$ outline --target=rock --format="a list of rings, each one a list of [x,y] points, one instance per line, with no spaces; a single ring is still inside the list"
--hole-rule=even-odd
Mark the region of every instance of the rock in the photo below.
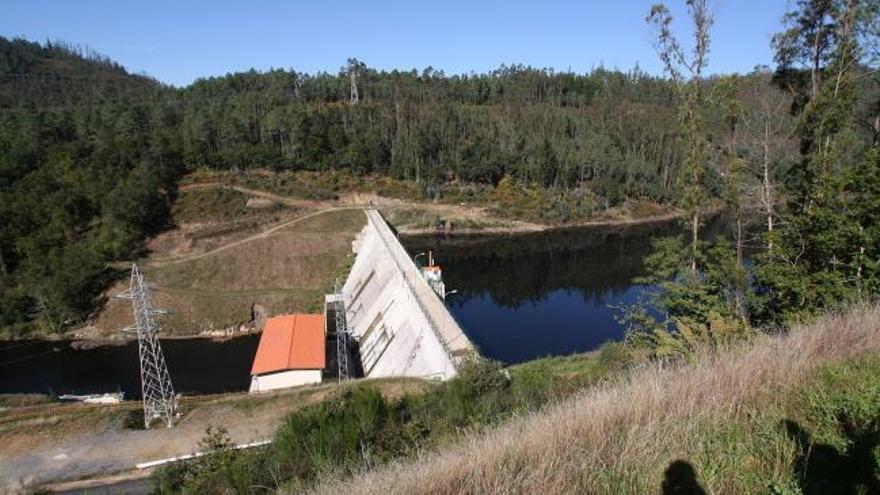
[[[258,329],[262,329],[266,323],[267,317],[267,312],[266,308],[259,304],[255,302],[252,306],[251,313],[251,323],[253,328]]]
[[[246,207],[251,208],[268,208],[274,206],[275,204],[273,201],[265,198],[249,198],[246,203]]]

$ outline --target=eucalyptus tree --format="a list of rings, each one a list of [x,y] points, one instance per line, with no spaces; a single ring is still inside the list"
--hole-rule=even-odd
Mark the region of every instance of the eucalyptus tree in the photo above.
[[[745,147],[751,173],[758,178],[760,185],[759,200],[763,218],[763,222],[766,226],[765,247],[769,254],[773,251],[776,221],[778,215],[779,191],[778,179],[784,164],[793,161],[796,150],[793,144],[793,120],[788,110],[791,106],[793,98],[789,92],[781,90],[772,83],[772,74],[767,67],[758,67],[750,76],[741,91],[740,98],[745,102],[742,126],[744,130]]]
[[[777,57],[780,61],[777,81],[793,93],[797,115],[796,134],[800,142],[800,159],[791,169],[786,182],[787,210],[783,216],[773,250],[758,260],[757,281],[760,309],[766,319],[796,320],[873,293],[880,287],[880,247],[880,182],[880,155],[874,134],[859,125],[858,111],[860,99],[859,82],[865,73],[873,70],[864,49],[872,42],[865,28],[873,23],[876,15],[875,2],[863,0],[803,0],[786,17],[801,20],[776,39]],[[810,64],[802,71],[810,74],[809,84],[791,85],[799,79],[788,63],[792,54],[810,54]]]
[[[710,35],[713,19],[707,0],[687,0],[688,15],[693,23],[693,49],[689,55],[672,31],[672,15],[664,4],[655,4],[645,20],[656,27],[655,47],[666,72],[678,90],[681,128],[685,145],[685,155],[679,178],[680,184],[681,204],[687,212],[691,222],[691,256],[690,263],[692,275],[696,277],[697,269],[700,218],[706,203],[704,184],[707,167],[707,132],[700,113],[705,102],[703,75],[708,63]]]

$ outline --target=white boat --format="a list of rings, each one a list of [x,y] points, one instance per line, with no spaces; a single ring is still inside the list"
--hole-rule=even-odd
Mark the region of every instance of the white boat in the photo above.
[[[59,399],[67,401],[77,401],[90,404],[118,404],[122,402],[123,398],[123,392],[117,393],[108,393],[102,394],[80,395],[67,394],[59,396]]]

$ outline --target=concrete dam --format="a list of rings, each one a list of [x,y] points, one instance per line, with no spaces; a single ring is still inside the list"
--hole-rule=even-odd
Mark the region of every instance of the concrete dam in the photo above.
[[[458,365],[462,359],[477,354],[476,349],[449,312],[440,296],[422,270],[416,265],[379,212],[369,208],[366,212],[367,224],[352,243],[356,259],[341,292],[349,338],[357,342],[364,376],[368,378],[398,376],[449,379],[456,375]]]

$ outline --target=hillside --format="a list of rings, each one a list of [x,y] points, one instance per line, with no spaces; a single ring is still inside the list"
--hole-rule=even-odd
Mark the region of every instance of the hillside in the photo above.
[[[5,337],[59,333],[91,323],[109,288],[125,274],[117,268],[148,253],[147,240],[177,225],[171,211],[178,200],[177,184],[184,173],[205,169],[227,172],[236,183],[269,191],[292,178],[305,186],[282,195],[306,199],[332,199],[356,193],[368,198],[377,193],[408,202],[424,200],[478,207],[486,213],[458,215],[454,207],[439,213],[431,208],[397,209],[393,221],[427,232],[442,217],[465,229],[507,231],[524,221],[532,225],[567,224],[669,213],[676,198],[673,189],[680,154],[670,82],[635,70],[627,73],[600,68],[588,74],[557,73],[520,66],[504,66],[490,73],[450,76],[429,69],[423,72],[377,71],[359,64],[361,102],[348,105],[348,74],[306,74],[293,71],[248,72],[201,80],[177,90],[144,76],[131,74],[118,64],[87,49],[59,42],[39,43],[0,37],[0,274],[0,330]],[[265,225],[276,211],[262,219],[250,219]],[[279,174],[266,176],[252,184],[267,169]],[[765,74],[749,80],[761,85]]]
[[[0,108],[28,108],[34,110],[63,107],[72,105],[101,104],[109,100],[128,101],[134,96],[141,100],[165,89],[163,85],[148,77],[128,73],[125,68],[110,59],[88,49],[59,42],[48,42],[42,45],[21,39],[10,40],[0,36]]]
[[[880,308],[874,306],[827,318],[813,325],[797,327],[784,337],[762,336],[744,347],[714,354],[704,353],[692,365],[672,366],[655,363],[622,379],[585,389],[582,393],[535,414],[524,415],[479,434],[468,435],[450,447],[369,471],[341,483],[324,483],[315,490],[323,493],[650,493],[662,489],[666,493],[694,493],[695,482],[711,493],[875,493],[880,486],[880,391]]]
[[[161,84],[144,77],[131,75],[109,60],[60,44],[40,44],[0,38],[0,255],[0,326],[5,336],[55,332],[80,324],[100,302],[99,293],[118,275],[106,265],[113,260],[130,259],[141,250],[144,239],[165,226],[176,178],[183,166],[174,130],[168,125],[175,121],[169,93]]]

